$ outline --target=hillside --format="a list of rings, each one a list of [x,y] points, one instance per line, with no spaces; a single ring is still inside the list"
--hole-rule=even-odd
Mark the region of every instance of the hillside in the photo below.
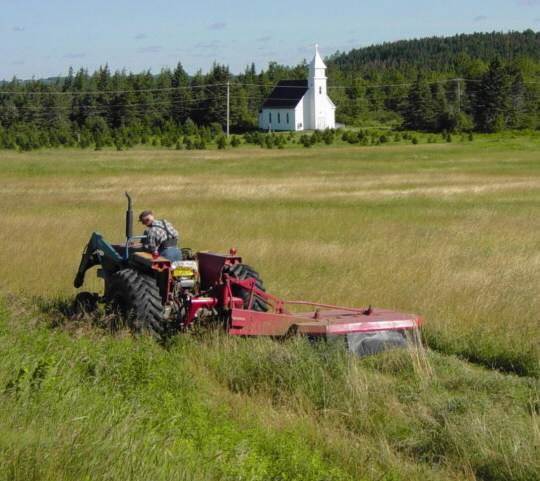
[[[409,70],[413,67],[441,73],[460,73],[468,62],[475,60],[488,64],[496,58],[509,62],[526,58],[540,63],[540,33],[529,30],[523,32],[512,32],[504,33],[500,32],[465,34],[461,34],[448,37],[433,37],[398,41],[385,43],[352,50],[344,53],[338,52],[329,57],[329,64],[344,73],[357,72],[380,71],[387,69]]]

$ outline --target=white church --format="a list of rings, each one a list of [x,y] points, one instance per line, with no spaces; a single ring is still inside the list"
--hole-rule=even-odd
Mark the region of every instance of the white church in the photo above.
[[[327,86],[326,67],[320,55],[316,44],[314,57],[309,66],[309,78],[305,80],[280,80],[263,104],[259,116],[259,128],[264,130],[281,131],[322,130],[328,128],[335,128],[335,105],[327,94]]]

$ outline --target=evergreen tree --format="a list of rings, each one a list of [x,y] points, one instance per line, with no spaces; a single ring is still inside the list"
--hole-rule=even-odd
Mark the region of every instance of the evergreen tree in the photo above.
[[[405,127],[413,130],[434,130],[436,121],[431,90],[424,76],[419,74],[416,80],[412,86],[408,94],[407,103],[404,113]]]
[[[510,108],[510,101],[511,79],[507,71],[503,66],[499,59],[492,61],[487,72],[482,77],[477,90],[474,109],[475,121],[477,128],[482,131],[489,132],[495,132],[505,127]]]
[[[171,94],[171,117],[176,124],[180,125],[186,121],[189,116],[189,112],[191,101],[191,96],[189,86],[189,77],[179,61],[172,75],[171,86],[174,89]]]

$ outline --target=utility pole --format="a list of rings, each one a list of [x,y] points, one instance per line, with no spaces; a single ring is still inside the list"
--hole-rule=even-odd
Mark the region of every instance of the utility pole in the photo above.
[[[227,116],[226,125],[226,133],[227,139],[230,135],[230,83],[228,80],[227,82],[226,107],[226,118]]]
[[[463,79],[459,78],[456,78],[458,79],[455,79],[457,83],[457,108],[458,114],[460,113],[461,109],[461,92],[460,81]]]

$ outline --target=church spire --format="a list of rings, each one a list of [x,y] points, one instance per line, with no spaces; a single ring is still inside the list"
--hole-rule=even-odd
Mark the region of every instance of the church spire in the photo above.
[[[326,69],[326,66],[319,52],[319,45],[315,43],[315,54],[310,65],[311,69]]]

